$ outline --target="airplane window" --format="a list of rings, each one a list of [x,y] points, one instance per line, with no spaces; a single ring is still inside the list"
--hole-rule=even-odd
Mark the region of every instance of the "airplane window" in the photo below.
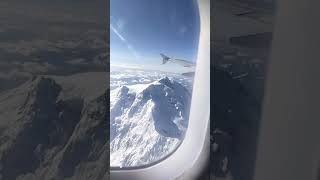
[[[188,127],[188,121],[192,92],[193,79],[195,71],[200,25],[198,7],[195,0],[150,0],[110,0],[110,7],[110,167],[136,167],[150,165],[166,157],[176,149],[183,140],[186,131]]]

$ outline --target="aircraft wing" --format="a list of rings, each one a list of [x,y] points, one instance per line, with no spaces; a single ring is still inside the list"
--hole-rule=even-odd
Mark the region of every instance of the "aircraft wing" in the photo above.
[[[171,60],[172,62],[180,65],[186,67],[193,67],[196,65],[194,63],[184,60],[178,59],[175,59]]]
[[[180,59],[174,59],[167,56],[161,53],[160,54],[163,59],[162,60],[162,64],[166,64],[169,61],[173,63],[179,64],[180,65],[184,67],[194,67],[195,65],[195,63],[192,63],[192,62]]]

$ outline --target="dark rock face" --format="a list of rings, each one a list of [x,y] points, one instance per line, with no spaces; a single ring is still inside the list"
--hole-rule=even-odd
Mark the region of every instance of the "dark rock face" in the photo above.
[[[5,97],[0,99],[5,104],[18,104],[17,109],[9,109],[9,116],[2,116],[1,118],[8,117],[10,124],[6,127],[1,127],[0,142],[0,161],[1,167],[0,172],[2,179],[10,180],[17,179],[22,180],[29,179],[35,180],[50,179],[54,180],[67,179],[92,179],[96,180],[108,178],[109,156],[109,125],[106,121],[110,118],[107,117],[109,93],[107,91],[93,99],[88,101],[80,97],[75,97],[71,99],[62,99],[58,97],[62,90],[60,85],[50,78],[37,77],[16,89],[12,90],[12,94],[5,95]]]

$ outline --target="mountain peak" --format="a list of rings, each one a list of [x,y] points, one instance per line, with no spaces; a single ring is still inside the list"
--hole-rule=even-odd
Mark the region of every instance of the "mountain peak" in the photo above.
[[[164,77],[149,84],[142,84],[123,86],[113,91],[116,93],[111,93],[112,104],[110,118],[111,116],[110,136],[111,142],[110,144],[111,154],[124,151],[124,154],[120,156],[116,155],[111,155],[111,164],[122,166],[139,165],[147,163],[164,156],[170,151],[174,149],[182,139],[187,128],[191,95],[188,89],[178,82],[167,77]],[[126,147],[121,144],[131,145],[133,151],[125,151]],[[145,147],[148,147],[149,151],[144,151]],[[144,134],[143,138],[140,133]]]
[[[165,85],[172,84],[172,81],[167,77],[163,77],[165,78],[160,79],[158,82]]]

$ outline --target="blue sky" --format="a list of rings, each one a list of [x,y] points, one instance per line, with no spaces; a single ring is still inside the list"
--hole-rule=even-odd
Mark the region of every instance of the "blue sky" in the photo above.
[[[110,7],[110,44],[111,64],[115,64],[119,63],[141,65],[158,65],[162,62],[159,52],[175,58],[184,59],[194,62],[196,58],[199,35],[199,20],[198,9],[193,0],[119,0],[111,0]]]

